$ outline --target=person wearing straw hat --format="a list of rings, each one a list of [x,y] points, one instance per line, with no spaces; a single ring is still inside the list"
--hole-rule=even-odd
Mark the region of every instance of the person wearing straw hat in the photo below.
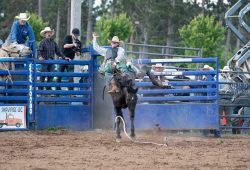
[[[110,40],[107,41],[111,44],[111,48],[104,48],[99,46],[97,42],[97,37],[98,37],[94,32],[93,34],[93,46],[94,50],[98,52],[100,55],[105,57],[104,62],[99,70],[99,72],[105,75],[105,78],[107,82],[107,86],[108,84],[109,86],[113,76],[112,74],[113,70],[114,67],[120,71],[121,72],[132,76],[133,78],[134,76],[134,75],[137,71],[134,66],[130,63],[127,64],[124,48],[120,47],[121,41],[118,36],[112,36],[114,37]],[[107,92],[109,93],[113,93],[118,92],[118,90],[110,87],[112,89]]]
[[[149,80],[156,86],[153,86],[149,88],[143,88],[146,89],[162,89],[162,87],[170,88],[169,83],[169,82],[165,76],[164,73],[164,65],[161,63],[157,63],[153,65],[152,65],[150,74],[146,74],[148,75],[148,78],[143,80],[147,81],[149,77]],[[148,94],[143,94],[143,96],[148,97],[156,96],[160,97],[165,96],[167,95],[163,93],[158,92],[160,93]],[[166,103],[163,101],[150,101],[149,103],[153,104],[160,103]],[[155,85],[154,82],[158,84],[159,85]],[[162,85],[164,86],[161,86]]]
[[[203,130],[204,135],[207,135],[209,133],[213,133],[215,138],[216,136],[217,138],[221,137],[221,132],[219,128],[218,129],[208,130]],[[204,75],[202,79],[204,81],[215,81],[216,79],[215,75],[216,76],[217,75],[210,74],[206,74],[208,75]],[[214,68],[206,64],[206,65],[203,66],[203,71],[214,71]],[[216,88],[216,85],[204,85],[204,88]],[[207,94],[212,95],[211,91],[210,93],[204,93],[205,97]]]
[[[154,78],[158,80],[159,81],[163,82],[167,81],[167,80],[163,73],[164,67],[161,63],[157,63],[154,65],[152,65],[153,75],[154,73]]]
[[[32,26],[26,21],[28,21],[30,17],[28,17],[27,13],[20,13],[19,15],[14,18],[18,19],[12,24],[11,31],[6,41],[8,41],[12,43],[25,44],[26,44],[31,47],[32,53],[34,58],[36,54],[36,47],[35,38]]]
[[[230,89],[230,85],[228,84],[222,84],[224,83],[228,83],[232,80],[231,79],[229,74],[230,70],[228,66],[224,66],[222,70],[220,70],[219,77],[219,90],[224,92],[228,92]]]
[[[203,75],[202,80],[208,81],[212,81],[215,80],[215,75],[209,75],[211,74],[207,75]],[[206,64],[207,65],[204,65],[202,70],[205,71],[214,71],[214,68]]]
[[[40,33],[41,36],[45,38],[39,43],[38,50],[38,58],[40,61],[49,60],[54,60],[56,55],[60,57],[65,58],[65,57],[60,50],[57,44],[52,38],[52,37],[54,34],[54,30],[53,30],[49,27],[45,27]],[[42,64],[41,67],[41,72],[54,72],[55,70],[55,65],[53,64]],[[48,82],[51,82],[53,78],[54,77],[50,76],[48,78]],[[42,81],[40,82],[44,82],[45,78],[44,76],[41,76],[40,80]],[[47,87],[47,90],[51,90],[51,87]],[[42,89],[41,87],[40,89]]]
[[[182,82],[190,81],[190,78],[184,75],[184,74],[180,74],[178,75],[174,77],[173,76],[174,81],[184,81]],[[178,66],[177,71],[180,72],[184,72],[187,66],[183,64],[182,64]],[[187,93],[177,93],[173,95],[177,96],[188,96],[191,94]],[[186,85],[182,86],[180,86],[176,88],[181,88],[185,90],[186,89],[190,89],[190,86]]]

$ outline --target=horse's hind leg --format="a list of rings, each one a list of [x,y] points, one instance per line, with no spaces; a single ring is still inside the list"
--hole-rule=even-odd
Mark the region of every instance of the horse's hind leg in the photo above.
[[[121,116],[119,117],[116,117],[116,141],[119,142],[121,141],[121,137],[120,126],[121,119],[120,117],[122,117],[123,118],[122,112],[121,109],[122,108],[116,107],[115,106],[116,116]]]

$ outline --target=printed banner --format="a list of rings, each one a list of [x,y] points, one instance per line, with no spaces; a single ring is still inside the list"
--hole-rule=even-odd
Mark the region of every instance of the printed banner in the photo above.
[[[0,130],[3,129],[25,129],[26,127],[26,106],[0,106]]]

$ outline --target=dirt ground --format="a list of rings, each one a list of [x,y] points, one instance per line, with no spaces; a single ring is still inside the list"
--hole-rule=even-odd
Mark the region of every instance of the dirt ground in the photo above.
[[[123,134],[122,143],[115,143],[115,134],[113,130],[99,130],[80,132],[75,132],[63,130],[55,131],[18,131],[0,132],[0,170],[6,169],[41,170],[51,169],[56,170],[67,169],[113,169],[117,170],[122,169],[126,170],[131,169],[158,169],[221,169],[232,169],[236,170],[241,169],[243,170],[250,169],[250,136],[225,136],[221,138],[205,137],[171,134],[160,131],[152,131],[148,132],[142,131],[137,132],[137,141],[154,142],[164,144],[164,139],[166,136],[168,146],[161,146],[150,144],[133,143]]]

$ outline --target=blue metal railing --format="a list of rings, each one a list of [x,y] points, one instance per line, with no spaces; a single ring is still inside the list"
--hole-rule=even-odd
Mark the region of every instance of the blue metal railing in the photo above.
[[[217,58],[194,58],[184,59],[179,58],[177,59],[143,59],[133,60],[133,62],[137,64],[141,64],[150,66],[157,63],[167,64],[185,64],[187,68],[182,68],[178,71],[178,66],[173,68],[171,67],[170,71],[166,70],[169,68],[167,66],[163,67],[165,68],[161,73],[157,73],[155,77],[159,76],[163,77],[169,81],[168,85],[172,87],[170,89],[158,88],[154,87],[147,77],[140,81],[135,84],[141,89],[138,91],[139,97],[139,102],[143,102],[147,101],[149,105],[151,103],[149,102],[162,101],[166,102],[170,101],[174,101],[178,102],[182,101],[197,102],[218,102],[218,67],[218,62]],[[201,68],[193,68],[193,63],[204,64],[212,64],[216,66],[216,70],[207,70],[205,71]],[[185,76],[187,79],[183,79],[177,76]],[[202,79],[202,77],[206,77],[206,80]],[[191,80],[190,75],[192,78]],[[151,73],[154,74],[154,72]]]
[[[6,64],[8,63],[12,63],[18,66],[18,68],[14,70],[0,70],[0,75],[3,78],[10,77],[12,78],[6,81],[4,80],[0,81],[0,106],[15,105],[27,106],[27,128],[31,128],[31,124],[36,122],[37,108],[40,105],[53,105],[68,106],[75,105],[84,106],[86,113],[92,114],[93,107],[92,103],[93,99],[93,68],[91,64],[93,61],[80,61],[75,60],[70,62],[61,60],[41,61],[36,60],[28,58],[1,58],[1,62]],[[52,72],[39,72],[38,66],[42,64],[54,64],[52,65],[62,64],[83,66],[87,66],[84,73],[80,72],[65,72],[61,73],[56,70]],[[39,80],[41,76],[49,77],[53,77],[53,82],[40,82]],[[82,79],[82,82],[68,82],[68,78],[75,78]],[[59,84],[56,80],[56,77],[62,77],[63,81]],[[51,90],[40,89],[38,90],[39,87],[52,87]],[[63,88],[57,91],[56,87],[60,87]],[[74,90],[68,90],[71,86]],[[79,118],[80,115],[81,117],[81,113],[77,113]]]

